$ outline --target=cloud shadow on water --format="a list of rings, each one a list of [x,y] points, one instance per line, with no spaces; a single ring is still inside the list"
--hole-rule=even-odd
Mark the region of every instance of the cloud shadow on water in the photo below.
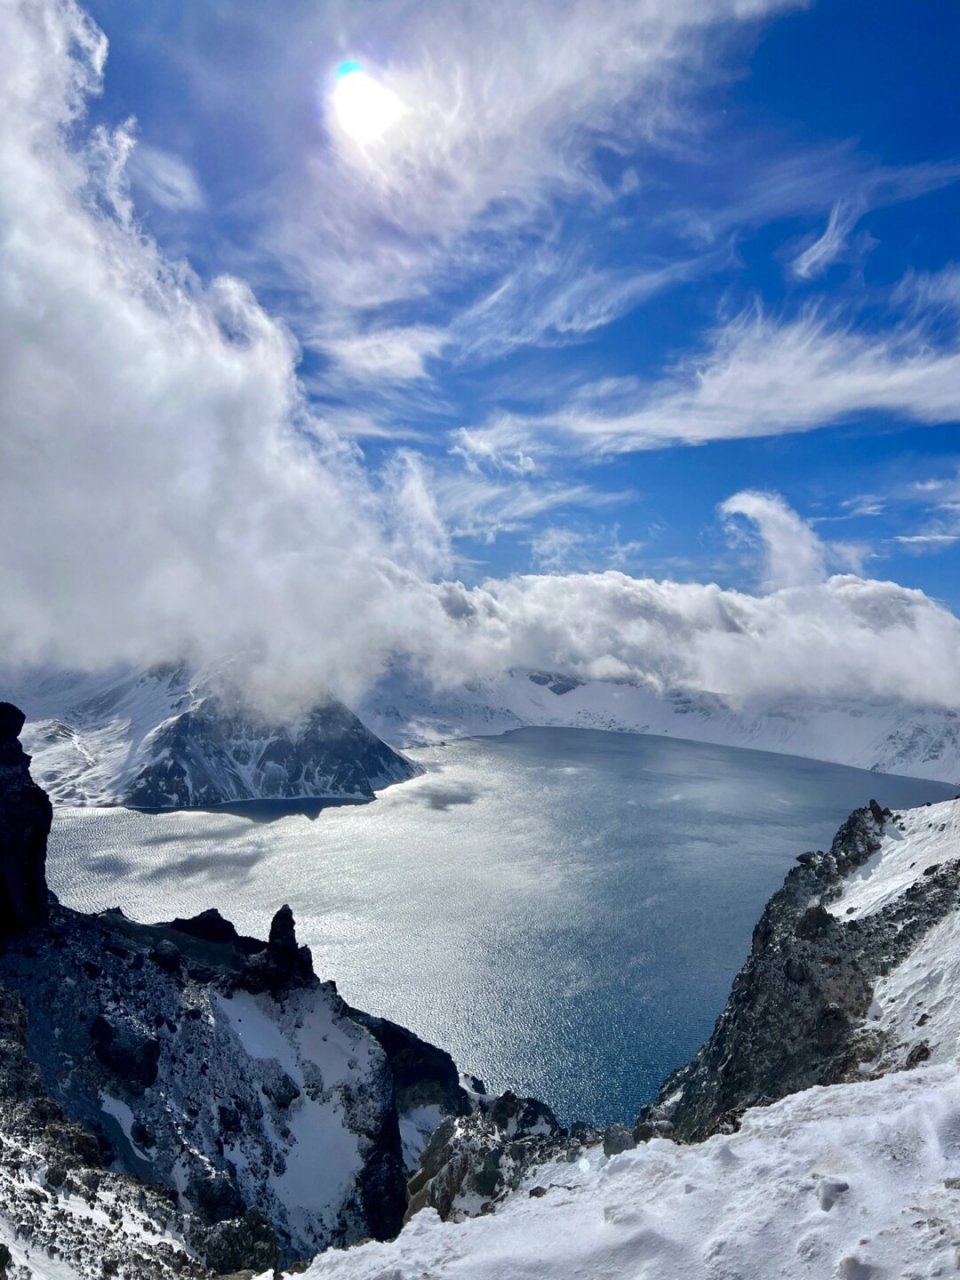
[[[229,854],[193,853],[173,862],[140,873],[142,881],[157,882],[175,878],[205,878],[211,880],[235,880],[244,878],[267,856],[265,847]]]
[[[474,804],[480,795],[480,788],[467,783],[461,784],[448,783],[422,786],[416,791],[416,798],[432,810],[445,812],[453,807]]]

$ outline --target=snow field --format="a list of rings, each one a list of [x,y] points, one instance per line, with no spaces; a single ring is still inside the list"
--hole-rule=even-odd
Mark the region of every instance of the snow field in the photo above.
[[[910,1280],[956,1273],[960,1260],[960,1083],[953,1065],[922,1068],[869,1082],[812,1089],[746,1115],[741,1132],[688,1147],[660,1139],[608,1160],[597,1147],[579,1164],[556,1163],[537,1170],[495,1214],[446,1225],[431,1211],[417,1215],[396,1241],[321,1254],[306,1272],[308,1280],[621,1280],[884,1280]],[[547,1192],[531,1198],[534,1186]]]

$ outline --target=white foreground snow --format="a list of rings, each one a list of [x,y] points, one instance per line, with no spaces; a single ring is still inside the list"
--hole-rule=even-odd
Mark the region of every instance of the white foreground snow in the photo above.
[[[812,1089],[746,1115],[741,1133],[686,1147],[660,1139],[608,1160],[597,1147],[579,1165],[556,1163],[537,1171],[495,1215],[444,1225],[432,1211],[417,1215],[396,1241],[323,1254],[306,1271],[307,1280],[598,1280],[827,1280],[828,1276],[851,1280],[909,1280],[956,1273],[960,1260],[960,1084],[955,1066],[940,1065],[864,1083]],[[533,1185],[548,1188],[542,1199],[529,1197]]]

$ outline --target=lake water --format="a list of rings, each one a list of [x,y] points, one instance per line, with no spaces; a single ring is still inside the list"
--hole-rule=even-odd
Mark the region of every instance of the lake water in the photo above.
[[[404,1024],[444,1048],[491,1087],[533,1094],[552,1104],[561,1119],[630,1120],[669,1070],[687,1059],[708,1034],[747,953],[755,920],[800,851],[826,846],[849,811],[874,797],[894,809],[952,797],[956,789],[939,783],[880,775],[809,760],[661,738],[569,729],[527,729],[410,752],[428,770],[423,778],[387,790],[375,803],[260,821],[221,812],[148,815],[119,810],[61,810],[56,817],[47,867],[52,886],[67,904],[87,911],[117,906],[140,920],[155,921],[216,906],[244,932],[264,937],[275,908],[289,901],[320,977],[333,977],[349,1002]]]

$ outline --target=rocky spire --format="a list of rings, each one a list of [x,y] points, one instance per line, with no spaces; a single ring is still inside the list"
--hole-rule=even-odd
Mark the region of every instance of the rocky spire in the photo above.
[[[30,758],[23,750],[18,739],[25,720],[24,713],[8,702],[0,702],[0,939],[44,923],[48,916],[48,900],[45,873],[46,847],[52,819],[52,808],[46,793],[32,781],[29,770]]]

